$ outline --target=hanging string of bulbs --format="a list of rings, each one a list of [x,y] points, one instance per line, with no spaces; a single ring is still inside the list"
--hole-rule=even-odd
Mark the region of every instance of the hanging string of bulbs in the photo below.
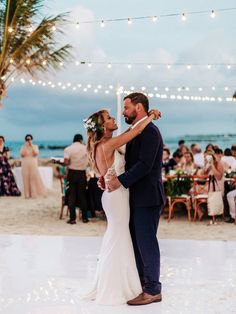
[[[79,20],[75,23],[74,23],[76,28],[79,29],[81,25],[86,24],[99,24],[101,28],[104,28],[108,23],[115,22],[125,22],[129,25],[133,24],[134,21],[141,20],[149,20],[155,23],[162,18],[179,17],[184,23],[188,18],[189,16],[196,15],[209,15],[210,18],[213,19],[221,12],[223,13],[230,12],[236,10],[236,6],[231,8],[212,9],[208,10],[193,11],[187,12],[178,12],[163,14],[156,15],[142,16],[119,18],[103,19],[95,20],[79,21]]]
[[[190,95],[185,93],[194,89],[193,87],[186,87],[184,86],[176,88],[177,87],[146,87],[144,86],[135,88],[134,86],[128,87],[120,86],[117,88],[112,85],[106,86],[102,86],[102,84],[96,84],[98,85],[76,83],[64,82],[58,82],[38,80],[26,80],[21,77],[20,81],[23,85],[27,84],[31,84],[33,86],[42,86],[43,88],[60,89],[64,91],[70,91],[82,93],[92,92],[96,94],[102,94],[109,95],[122,94],[126,95],[134,91],[138,91],[142,92],[151,98],[155,97],[165,101],[166,99],[173,100],[199,101],[221,102],[225,101],[229,102],[236,101],[233,97],[213,96],[200,95]],[[230,87],[217,87],[217,90],[221,89],[228,91]],[[199,87],[197,91],[204,91],[203,87]],[[170,91],[175,89],[180,93],[178,94]],[[216,88],[212,86],[212,90],[216,90]],[[184,92],[185,94],[181,93],[179,92]],[[195,91],[197,88],[195,87]],[[168,92],[172,92],[168,94]]]

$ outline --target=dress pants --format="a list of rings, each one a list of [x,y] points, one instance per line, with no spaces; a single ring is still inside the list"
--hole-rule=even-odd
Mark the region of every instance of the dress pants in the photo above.
[[[85,170],[75,170],[69,169],[68,173],[67,178],[69,185],[68,205],[70,213],[70,220],[76,220],[76,207],[80,207],[80,208],[82,212],[82,219],[87,219],[87,208],[86,189],[87,183],[86,174]]]
[[[130,229],[135,255],[136,263],[140,278],[141,283],[143,287],[143,291],[149,294],[154,295],[161,293],[160,272],[160,255],[159,246],[157,238],[157,230],[159,222],[160,215],[163,205],[159,206],[151,207],[134,207],[133,208],[131,204],[130,219]]]

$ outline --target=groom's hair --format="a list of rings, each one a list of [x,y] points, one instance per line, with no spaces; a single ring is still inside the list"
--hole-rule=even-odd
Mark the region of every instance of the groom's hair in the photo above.
[[[142,104],[144,109],[147,114],[149,110],[149,101],[146,95],[143,94],[138,92],[135,92],[130,94],[125,97],[124,96],[124,100],[129,98],[134,105],[139,104],[137,103],[141,103]]]

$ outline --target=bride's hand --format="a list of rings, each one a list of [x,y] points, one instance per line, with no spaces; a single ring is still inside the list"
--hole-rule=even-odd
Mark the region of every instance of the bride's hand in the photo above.
[[[149,111],[148,116],[153,115],[154,115],[154,120],[159,120],[157,119],[161,118],[161,112],[157,109],[153,109]]]
[[[102,190],[105,190],[105,184],[104,177],[103,176],[99,177],[99,178],[97,182],[98,187]]]

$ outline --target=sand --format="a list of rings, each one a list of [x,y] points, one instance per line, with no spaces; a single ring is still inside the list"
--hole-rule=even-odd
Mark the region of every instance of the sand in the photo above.
[[[87,224],[78,221],[76,225],[70,225],[65,222],[67,218],[65,213],[63,221],[59,219],[60,206],[61,202],[60,187],[59,182],[55,179],[53,190],[48,191],[48,197],[44,199],[33,199],[27,200],[22,197],[0,197],[0,234],[15,234],[63,236],[102,236],[106,229],[106,221],[92,218]],[[212,240],[220,240],[225,241],[232,240],[236,241],[236,225],[232,224],[228,224],[221,221],[216,225],[208,226],[208,219],[201,222],[188,222],[186,213],[176,215],[169,224],[163,216],[161,218],[158,233],[158,237],[162,239],[181,239]]]

